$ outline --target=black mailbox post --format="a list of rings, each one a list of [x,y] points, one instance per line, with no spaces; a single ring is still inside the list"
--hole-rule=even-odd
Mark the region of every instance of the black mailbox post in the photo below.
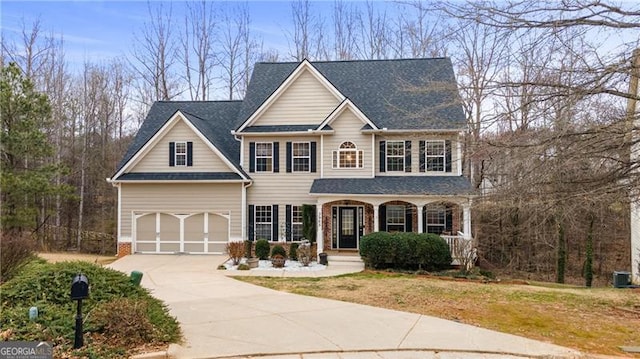
[[[83,344],[83,331],[82,308],[82,300],[89,298],[89,282],[86,276],[80,273],[73,278],[71,286],[71,300],[77,300],[77,309],[75,327],[74,349],[82,348]]]

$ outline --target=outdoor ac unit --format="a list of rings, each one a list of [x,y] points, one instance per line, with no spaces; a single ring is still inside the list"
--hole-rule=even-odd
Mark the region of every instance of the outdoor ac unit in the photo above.
[[[630,279],[630,273],[628,272],[622,272],[614,271],[613,274],[613,286],[616,288],[624,288],[628,287],[631,284]]]

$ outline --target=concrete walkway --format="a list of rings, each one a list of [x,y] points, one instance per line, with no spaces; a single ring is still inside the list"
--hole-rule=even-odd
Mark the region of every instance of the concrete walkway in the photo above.
[[[165,301],[181,324],[185,340],[184,345],[171,345],[169,355],[176,358],[246,358],[255,357],[278,358],[343,358],[347,359],[382,358],[394,359],[415,358],[510,358],[523,357],[574,358],[581,357],[580,353],[567,348],[432,317],[337,301],[284,293],[237,281],[215,268],[227,258],[223,256],[169,255],[131,255],[112,263],[110,267],[128,273],[132,270],[141,270],[144,274],[142,285],[151,290],[153,295]],[[336,273],[354,271],[348,266],[331,269]]]

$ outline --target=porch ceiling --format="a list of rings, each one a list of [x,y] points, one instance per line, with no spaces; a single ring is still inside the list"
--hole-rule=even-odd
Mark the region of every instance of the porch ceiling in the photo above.
[[[470,182],[467,178],[460,176],[426,176],[382,176],[371,178],[327,178],[314,180],[310,192],[313,195],[330,194],[360,194],[383,195],[473,195],[474,193]]]

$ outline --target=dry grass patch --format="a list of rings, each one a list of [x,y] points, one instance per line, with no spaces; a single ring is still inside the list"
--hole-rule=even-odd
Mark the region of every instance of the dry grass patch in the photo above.
[[[434,316],[535,339],[577,349],[586,353],[613,355],[625,355],[618,346],[640,346],[640,290],[623,290],[610,288],[548,287],[536,285],[482,283],[448,278],[409,275],[368,271],[359,274],[328,278],[285,278],[249,277],[235,278],[251,283],[287,292],[339,300]]]
[[[79,261],[88,262],[96,264],[103,265],[109,264],[115,261],[118,258],[114,256],[109,256],[93,254],[78,253],[72,252],[40,252],[36,254],[42,258],[51,263],[55,263],[65,261]]]

